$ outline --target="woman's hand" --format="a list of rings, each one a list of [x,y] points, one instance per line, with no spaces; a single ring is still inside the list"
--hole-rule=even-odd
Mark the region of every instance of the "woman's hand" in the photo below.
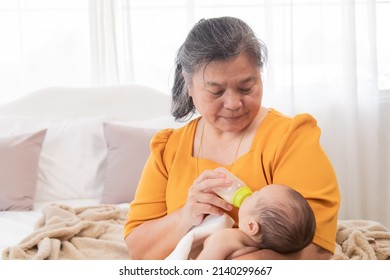
[[[225,187],[231,184],[231,180],[226,178],[224,174],[214,171],[209,170],[204,172],[195,180],[188,193],[185,205],[180,209],[160,218],[147,221],[136,227],[126,238],[126,243],[129,249],[129,253],[133,259],[164,259],[172,252],[180,240],[192,227],[200,224],[206,215],[211,214],[217,215],[222,214],[224,210],[228,211],[232,210],[232,205],[226,202],[214,193],[213,189],[221,186]],[[161,238],[156,238],[156,236],[161,236]]]
[[[189,190],[186,203],[182,209],[182,222],[191,223],[191,226],[199,225],[208,214],[217,215],[222,215],[224,211],[232,211],[233,206],[222,199],[213,192],[214,188],[227,187],[232,183],[231,179],[227,178],[225,174],[211,170],[206,170],[196,179]]]

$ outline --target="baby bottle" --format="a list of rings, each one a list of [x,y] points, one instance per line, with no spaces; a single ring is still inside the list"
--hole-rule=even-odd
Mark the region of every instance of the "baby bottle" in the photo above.
[[[253,192],[247,185],[234,175],[226,169],[222,167],[219,167],[214,170],[225,174],[232,180],[232,184],[230,186],[216,189],[215,192],[218,195],[226,201],[236,207],[240,207],[245,198],[251,195]]]

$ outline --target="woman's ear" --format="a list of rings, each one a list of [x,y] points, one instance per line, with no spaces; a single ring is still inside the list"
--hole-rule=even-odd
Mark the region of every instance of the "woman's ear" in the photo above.
[[[182,73],[184,80],[185,84],[184,87],[186,87],[188,96],[192,97],[192,90],[190,84],[190,75],[186,72],[183,70]]]
[[[250,220],[247,225],[248,232],[250,235],[254,235],[258,234],[261,230],[261,227],[259,223],[254,220]]]
[[[191,87],[187,87],[187,90],[188,96],[192,97],[192,91]]]

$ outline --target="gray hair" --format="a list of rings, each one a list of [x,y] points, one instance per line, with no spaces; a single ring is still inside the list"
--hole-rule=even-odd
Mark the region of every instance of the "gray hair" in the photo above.
[[[179,49],[177,53],[175,64],[176,68],[175,70],[174,83],[172,89],[172,107],[171,111],[176,120],[185,120],[187,116],[191,117],[194,114],[196,109],[191,98],[188,94],[187,86],[183,74],[183,70],[188,77],[191,82],[193,75],[202,67],[213,61],[219,60],[223,61],[231,59],[243,53],[248,53],[261,71],[267,59],[267,49],[263,42],[257,38],[252,29],[243,21],[237,18],[231,17],[218,17],[220,18],[202,19],[196,24],[189,33],[185,41]]]

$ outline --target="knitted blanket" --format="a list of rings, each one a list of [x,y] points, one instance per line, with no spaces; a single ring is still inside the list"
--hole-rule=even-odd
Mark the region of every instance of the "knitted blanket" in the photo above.
[[[129,259],[129,255],[123,239],[123,225],[126,217],[127,209],[122,210],[114,206],[106,205],[102,205],[86,207],[74,208],[62,205],[48,205],[43,210],[43,216],[38,222],[36,230],[24,239],[16,246],[8,248],[3,251],[3,259],[32,259],[39,260],[48,259],[53,260],[62,259],[66,260],[89,259]]]
[[[338,220],[338,227],[336,239],[336,249],[332,259],[339,260],[383,260],[390,259],[390,233],[387,228],[378,222],[370,220]]]

